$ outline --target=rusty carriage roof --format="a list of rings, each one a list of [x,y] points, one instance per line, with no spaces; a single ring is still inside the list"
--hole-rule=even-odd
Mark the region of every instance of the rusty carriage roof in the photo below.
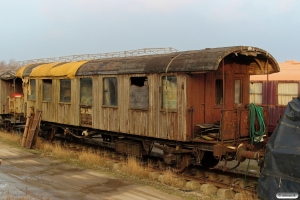
[[[217,70],[222,59],[230,55],[233,57],[237,57],[237,60],[244,59],[253,67],[249,74],[262,74],[279,72],[279,66],[275,59],[266,51],[259,48],[246,46],[235,46],[233,47],[209,48],[201,50],[195,50],[143,56],[134,56],[118,58],[109,58],[97,59],[86,61],[64,62],[59,62],[36,64],[30,64],[23,67],[17,72],[16,76],[21,77],[66,77],[73,78],[76,76],[106,74],[138,74],[176,72],[204,72]]]

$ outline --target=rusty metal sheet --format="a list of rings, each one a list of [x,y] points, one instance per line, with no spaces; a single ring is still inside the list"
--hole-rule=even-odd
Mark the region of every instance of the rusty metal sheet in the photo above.
[[[267,106],[268,106],[269,118],[267,121],[268,123],[268,132],[273,132],[279,120],[283,114],[286,107],[285,105],[278,105],[278,97],[277,90],[279,81],[271,81],[267,82],[265,79],[264,81],[255,79],[254,83],[255,82],[262,82],[263,86],[262,97],[262,105]],[[296,82],[300,84],[300,82],[296,81]],[[300,91],[297,93],[300,94]],[[300,87],[299,86],[299,91],[300,89]],[[288,79],[287,82],[289,81]]]
[[[268,132],[272,132],[275,130],[275,126],[276,127],[278,122],[283,115],[284,111],[286,108],[286,106],[278,106],[270,105],[268,108],[269,113],[268,126]]]
[[[279,67],[275,59],[268,53],[262,49],[251,47],[238,46],[234,47],[212,48],[200,50],[179,52],[167,54],[162,54],[147,56],[141,56],[122,58],[118,58],[102,59],[90,61],[80,67],[76,74],[77,75],[107,74],[120,74],[143,73],[153,73],[174,72],[187,72],[212,71],[217,70],[222,59],[231,54],[236,55],[240,54],[240,57],[248,55],[248,59],[251,64],[256,66],[257,71],[250,72],[254,74],[259,73],[263,73],[257,63],[262,59],[264,60],[268,59],[271,65],[269,72],[279,72]]]
[[[15,77],[15,71],[9,70],[10,71],[5,71],[3,72],[0,68],[0,79],[4,80],[8,80],[16,78]]]
[[[26,77],[30,76],[31,73],[34,68],[40,65],[45,64],[43,63],[37,63],[39,64],[35,64],[29,65],[24,69],[22,74],[20,74],[20,79],[22,77]],[[15,73],[18,74],[18,71]]]
[[[241,137],[245,137],[249,136],[249,110],[242,110],[240,113],[240,135]]]
[[[222,115],[221,130],[221,138],[224,140],[236,139],[235,138],[237,131],[237,116],[236,111],[229,110],[225,110]]]

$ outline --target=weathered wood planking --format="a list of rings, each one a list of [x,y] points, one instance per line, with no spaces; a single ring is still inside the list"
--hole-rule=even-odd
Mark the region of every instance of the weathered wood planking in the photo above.
[[[13,90],[13,84],[12,80],[4,80],[0,79],[0,86],[1,90],[0,101],[1,106],[0,109],[0,114],[5,114],[9,113],[9,106],[8,101],[9,101],[7,97],[10,96]]]
[[[181,140],[185,140],[186,126],[185,127],[186,104],[186,93],[185,89],[186,81],[185,75],[177,74],[177,94],[178,100],[177,104],[178,109],[174,110],[161,109],[162,102],[161,93],[162,75],[154,74],[148,75],[144,74],[134,75],[148,78],[148,90],[149,96],[147,110],[145,103],[142,105],[143,109],[138,109],[141,104],[131,109],[132,102],[130,103],[130,79],[131,75],[117,75],[119,76],[106,75],[92,76],[93,82],[93,104],[91,109],[92,115],[92,128],[110,131],[120,132],[145,136]],[[80,79],[78,78],[71,80],[71,103],[65,103],[59,102],[60,88],[60,83],[58,78],[52,80],[52,102],[42,102],[42,93],[37,93],[35,101],[28,101],[28,107],[33,106],[34,108],[43,110],[43,120],[64,124],[79,126],[80,122]],[[118,77],[118,106],[103,106],[103,77]],[[42,79],[37,79],[36,86],[39,89],[36,91],[42,91]],[[136,88],[132,90],[139,94],[139,89]]]

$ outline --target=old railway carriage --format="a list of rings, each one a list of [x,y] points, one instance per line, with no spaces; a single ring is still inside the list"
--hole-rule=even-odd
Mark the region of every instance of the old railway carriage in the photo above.
[[[276,129],[277,123],[283,115],[287,105],[290,101],[296,98],[300,95],[300,78],[299,74],[300,70],[300,63],[292,60],[287,61],[278,63],[280,67],[280,73],[277,73],[266,76],[263,75],[253,76],[250,77],[250,101],[258,105],[264,105],[268,107],[269,118],[268,127],[268,132],[271,133]]]
[[[99,59],[88,61],[35,64],[24,66],[17,72],[17,76],[23,79],[24,94],[27,108],[31,107],[42,110],[42,119],[45,124],[52,127],[50,134],[58,135],[63,132],[67,136],[87,142],[113,147],[119,152],[140,156],[149,154],[153,146],[164,151],[163,158],[166,163],[175,166],[180,172],[190,163],[205,165],[211,167],[217,164],[218,158],[231,157],[243,161],[244,157],[253,157],[255,152],[249,151],[249,136],[249,75],[264,74],[278,72],[279,68],[275,59],[267,52],[261,49],[252,47],[237,46],[237,47],[212,48],[201,50],[188,51],[154,55]],[[267,114],[265,109],[265,119]]]
[[[0,69],[0,107],[1,105],[0,112],[0,126],[4,127],[7,131],[9,131],[11,127],[12,123],[14,125],[22,123],[24,119],[23,116],[23,112],[24,108],[23,107],[22,84],[22,80],[20,79],[16,79],[15,76],[15,68],[11,67],[6,67],[8,68],[4,68]]]

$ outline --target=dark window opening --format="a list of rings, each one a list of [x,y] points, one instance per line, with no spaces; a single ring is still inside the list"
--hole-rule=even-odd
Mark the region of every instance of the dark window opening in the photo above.
[[[215,87],[217,88],[215,88],[216,94],[216,103],[217,105],[222,104],[223,104],[223,80],[221,79],[216,79],[216,83]]]
[[[147,77],[131,77],[130,80],[131,81],[131,85],[139,86],[140,87],[148,85],[148,82]]]
[[[145,109],[145,110],[149,108],[149,90],[148,81],[147,77],[131,77],[130,79],[131,83],[130,88],[130,108],[133,109]]]
[[[61,79],[60,82],[60,102],[64,102],[68,103],[71,102],[71,80],[69,79]]]
[[[44,101],[51,102],[52,100],[52,80],[50,79],[44,79],[43,82],[43,93],[42,100]]]

